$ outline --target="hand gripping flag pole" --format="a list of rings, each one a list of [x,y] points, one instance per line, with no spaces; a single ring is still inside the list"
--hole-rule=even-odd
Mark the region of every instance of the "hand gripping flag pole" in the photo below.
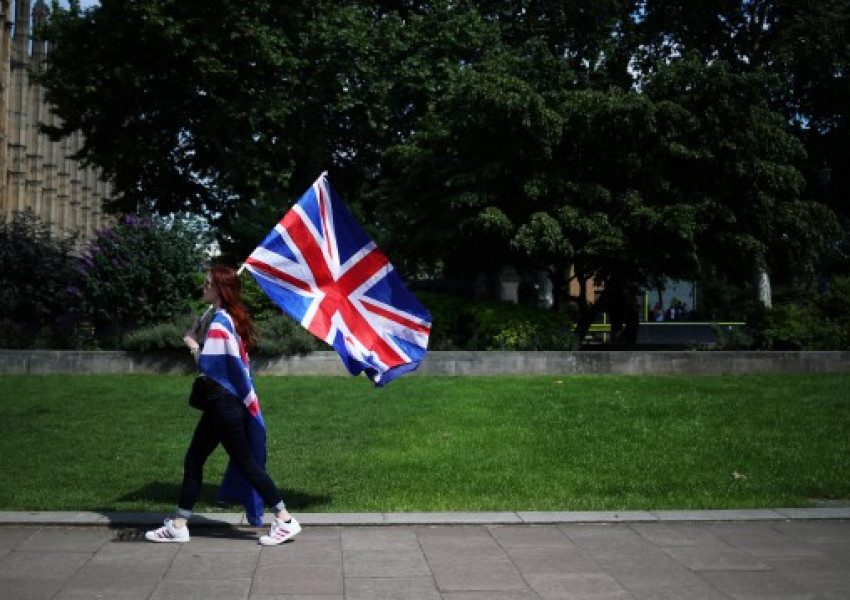
[[[263,290],[281,309],[314,335],[333,346],[352,376],[363,372],[379,387],[399,376],[416,369],[426,354],[432,319],[428,311],[407,288],[387,258],[353,218],[341,199],[332,188],[325,171],[249,256],[242,268],[248,270]]]

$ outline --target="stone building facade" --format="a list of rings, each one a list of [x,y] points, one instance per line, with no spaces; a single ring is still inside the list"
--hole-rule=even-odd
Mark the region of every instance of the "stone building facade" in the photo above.
[[[44,100],[44,91],[30,76],[30,70],[40,69],[47,58],[49,50],[47,42],[36,38],[33,33],[47,16],[47,7],[44,0],[36,0],[34,5],[28,0],[0,0],[0,21],[3,25],[0,43],[0,214],[8,216],[16,212],[31,210],[59,236],[76,231],[82,244],[93,238],[97,230],[112,223],[114,219],[103,211],[103,203],[111,194],[110,184],[101,180],[97,171],[82,166],[70,157],[80,148],[81,140],[78,134],[54,143],[38,129],[41,123],[52,125],[55,121]]]

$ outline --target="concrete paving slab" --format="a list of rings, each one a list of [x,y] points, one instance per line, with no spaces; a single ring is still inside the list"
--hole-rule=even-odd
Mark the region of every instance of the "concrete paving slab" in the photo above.
[[[266,595],[286,598],[292,595],[330,595],[343,596],[344,590],[343,565],[308,565],[290,566],[282,564],[262,566],[258,567],[253,577],[252,594]],[[268,551],[275,550],[285,550],[285,548],[269,548]]]
[[[811,544],[845,544],[850,536],[850,521],[823,520],[809,521],[796,520],[774,524],[773,528],[782,533],[807,542]]]
[[[809,590],[780,573],[773,571],[717,571],[703,573],[702,577],[715,588],[729,597],[738,600],[808,600],[814,597]]]
[[[38,530],[30,536],[18,546],[20,550],[53,552],[58,551],[81,552],[95,552],[112,539],[112,533],[105,528],[92,529],[88,528],[78,531],[64,527],[55,526],[51,525]]]
[[[194,580],[198,581],[217,580],[252,579],[256,567],[258,556],[256,552],[232,545],[232,551],[210,553],[200,552],[188,547],[177,555],[163,578],[170,580]]]
[[[680,546],[663,548],[665,552],[675,560],[692,571],[700,571],[767,570],[771,567],[745,552],[729,546],[721,545],[713,545],[711,546]]]
[[[15,549],[11,553],[3,557],[0,561],[0,579],[27,579],[38,580],[42,579],[59,580],[68,580],[91,558],[92,552],[79,552],[32,550]]]
[[[336,595],[317,595],[311,594],[307,595],[297,594],[287,594],[281,595],[277,594],[271,595],[265,594],[251,593],[250,600],[346,600],[342,594]]]
[[[391,577],[381,578],[363,577],[346,577],[345,600],[394,600],[400,598],[411,600],[443,600],[437,588],[433,578],[429,576],[421,577]]]
[[[5,525],[0,528],[0,549],[18,548],[24,542],[37,533],[38,529],[30,527],[24,526]]]
[[[506,553],[510,559],[525,576],[531,575],[565,573],[598,573],[603,571],[600,565],[583,551],[575,547],[570,547],[566,545],[562,547],[547,545],[538,546],[530,545],[506,547]]]
[[[148,599],[153,594],[164,574],[167,564],[143,562],[137,561],[124,561],[121,565],[100,563],[96,564],[87,564],[81,567],[67,583],[62,588],[62,594],[73,596],[93,598]]]
[[[706,584],[702,586],[681,588],[671,587],[658,588],[635,590],[631,590],[632,597],[636,600],[729,600],[729,596]]]
[[[285,551],[274,551],[271,547],[268,552],[262,552],[260,556],[259,565],[264,566],[279,564],[285,564],[292,567],[314,565],[339,566],[343,564],[343,559],[340,532],[335,529],[333,538],[326,535],[327,530],[306,529],[300,534],[293,543],[284,545]]]
[[[629,526],[606,523],[600,524],[584,523],[580,524],[564,524],[559,526],[566,536],[582,549],[588,551],[599,549],[613,548],[637,552],[651,545],[651,543],[638,533],[633,526]]]
[[[529,590],[525,591],[476,591],[454,592],[445,592],[441,595],[443,600],[540,600],[540,596]]]
[[[188,581],[176,580],[168,580],[161,582],[151,597],[151,600],[248,600],[252,582],[250,578],[248,579],[222,580],[205,580],[201,581],[193,580]]]
[[[341,541],[344,560],[344,571],[346,578],[381,578],[396,577],[411,578],[430,577],[429,567],[415,532],[396,528],[366,529],[362,528],[343,533]]]
[[[521,574],[498,543],[490,534],[486,527],[464,526],[443,526],[418,529],[417,535],[428,565],[441,591],[509,591],[526,590],[527,586]]]
[[[773,557],[765,558],[764,562],[772,569],[785,575],[796,582],[801,584],[808,590],[814,590],[842,592],[850,599],[850,571],[845,564],[827,555],[815,557],[795,557],[791,558],[781,557]]]
[[[515,566],[506,557],[501,559],[469,557],[450,560],[440,560],[436,554],[430,554],[429,563],[434,579],[441,591],[523,591],[527,589],[526,581]]]
[[[655,523],[643,523],[635,524],[633,530],[650,542],[660,547],[675,546],[700,546],[723,545],[723,541],[709,531],[702,525],[698,523],[684,523],[659,522]]]
[[[487,528],[493,538],[504,548],[523,546],[543,547],[550,546],[575,548],[575,546],[564,533],[561,529],[553,525],[491,525]]]
[[[697,587],[705,582],[684,564],[657,548],[649,546],[638,552],[616,548],[598,548],[587,553],[599,564],[603,571],[609,574],[627,589],[641,589],[661,587],[663,581],[663,587]]]
[[[785,534],[775,528],[773,523],[760,524],[756,523],[715,523],[706,526],[710,532],[722,539],[730,545],[747,552],[755,557],[782,556],[803,557],[801,556],[816,556],[820,554],[819,549],[808,543]]]
[[[543,600],[556,599],[581,600],[593,600],[603,598],[607,600],[631,600],[632,596],[615,578],[606,573],[562,573],[560,574],[533,574],[528,576],[528,581],[533,591]]]
[[[8,577],[0,575],[0,589],[2,589],[5,596],[17,600],[50,600],[57,597],[62,585],[60,580]]]

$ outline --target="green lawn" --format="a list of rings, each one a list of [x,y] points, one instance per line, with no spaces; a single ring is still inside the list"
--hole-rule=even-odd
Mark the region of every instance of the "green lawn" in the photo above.
[[[256,381],[269,433],[269,470],[292,510],[313,512],[408,511],[697,509],[809,506],[812,498],[850,499],[850,374],[707,377],[595,376],[405,377],[378,391],[364,378],[320,377],[260,377]],[[184,376],[0,376],[0,510],[171,510],[176,502],[184,452],[198,414],[185,403],[192,378]],[[200,511],[210,510],[226,459],[221,449],[211,458]]]

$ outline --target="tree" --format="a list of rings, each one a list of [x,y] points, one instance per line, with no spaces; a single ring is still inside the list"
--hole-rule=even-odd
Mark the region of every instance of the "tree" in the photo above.
[[[645,87],[649,97],[669,99],[686,108],[700,123],[695,141],[696,158],[680,165],[689,193],[706,198],[699,220],[706,225],[701,243],[701,259],[737,282],[749,282],[759,270],[791,277],[794,273],[809,272],[837,229],[834,217],[826,207],[807,194],[804,174],[806,150],[800,140],[791,134],[780,114],[770,108],[770,91],[776,87],[775,78],[764,72],[736,73],[723,61],[707,66],[696,60],[683,60],[661,70]]]
[[[85,141],[78,158],[101,168],[118,191],[112,210],[133,213],[148,209],[160,214],[186,210],[206,215],[214,225],[226,255],[242,260],[323,169],[330,169],[338,188],[353,191],[347,196],[356,214],[380,172],[379,156],[385,147],[409,135],[433,95],[439,95],[445,78],[480,52],[486,27],[469,3],[345,2],[235,2],[231,0],[159,0],[141,3],[106,0],[100,6],[85,10],[55,6],[44,35],[52,45],[49,63],[40,78],[61,125],[47,130],[56,138],[80,130]]]
[[[800,197],[825,204],[843,218],[845,233],[850,230],[850,211],[842,200],[850,191],[850,48],[845,40],[850,27],[850,5],[844,0],[828,0],[814,4],[795,0],[726,1],[707,3],[691,0],[647,0],[639,4],[639,20],[628,43],[636,58],[635,65],[641,77],[648,78],[665,64],[679,61],[686,55],[705,64],[722,61],[731,73],[773,77],[770,88],[763,91],[769,108],[784,116],[786,129],[801,142],[806,152],[797,165],[807,183]]]
[[[609,290],[595,307],[576,297],[586,323],[598,309],[621,312],[630,289],[670,276],[691,277],[711,269],[742,282],[761,269],[774,276],[809,269],[820,249],[832,243],[834,220],[818,201],[838,189],[836,179],[816,195],[813,177],[824,154],[813,140],[839,149],[847,107],[831,95],[843,89],[846,53],[831,23],[818,35],[816,24],[830,18],[846,24],[847,10],[838,0],[829,0],[796,28],[791,17],[800,13],[796,0],[719,3],[708,7],[691,0],[604,1],[360,2],[235,3],[230,0],[128,3],[108,0],[87,12],[56,9],[47,32],[57,51],[42,78],[63,122],[52,134],[81,130],[87,141],[80,157],[104,168],[120,189],[119,208],[146,206],[160,213],[187,206],[212,216],[229,257],[241,260],[322,169],[327,168],[354,211],[402,270],[467,278],[480,271],[493,273],[506,262],[550,272],[563,301],[570,265],[582,286],[597,279]],[[839,58],[813,57],[809,69],[794,57],[795,31],[829,44]]]
[[[660,66],[635,89],[598,89],[579,78],[548,44],[532,39],[519,48],[503,46],[460,72],[409,141],[389,152],[387,197],[395,197],[395,228],[410,232],[404,244],[418,258],[441,263],[446,272],[467,278],[478,269],[493,270],[506,261],[549,270],[559,290],[563,288],[569,264],[584,288],[592,279],[605,285],[603,295],[594,306],[578,295],[580,336],[600,310],[626,315],[625,300],[663,277],[696,277],[702,269],[716,268],[738,282],[749,282],[758,270],[809,266],[831,231],[830,212],[804,195],[803,148],[770,105],[774,79],[764,72],[735,73],[723,60],[708,64],[695,57]]]
[[[171,0],[152,2],[125,2],[107,0],[81,13],[75,5],[66,10],[55,4],[44,35],[51,45],[48,64],[40,79],[60,124],[46,130],[56,139],[80,130],[86,139],[78,158],[101,168],[117,189],[114,208],[118,212],[136,212],[139,206],[166,213],[182,210],[226,212],[238,195],[282,186],[291,173],[292,141],[282,135],[285,118],[293,118],[293,102],[299,83],[296,74],[299,63],[290,50],[301,13],[273,2],[242,3],[223,0],[190,3]]]
[[[107,346],[113,346],[127,333],[135,328],[164,322],[191,311],[193,299],[198,296],[199,275],[204,259],[204,250],[197,232],[181,220],[169,222],[161,220],[147,221],[127,216],[116,227],[100,230],[82,258],[82,312],[95,328],[97,336]]]

